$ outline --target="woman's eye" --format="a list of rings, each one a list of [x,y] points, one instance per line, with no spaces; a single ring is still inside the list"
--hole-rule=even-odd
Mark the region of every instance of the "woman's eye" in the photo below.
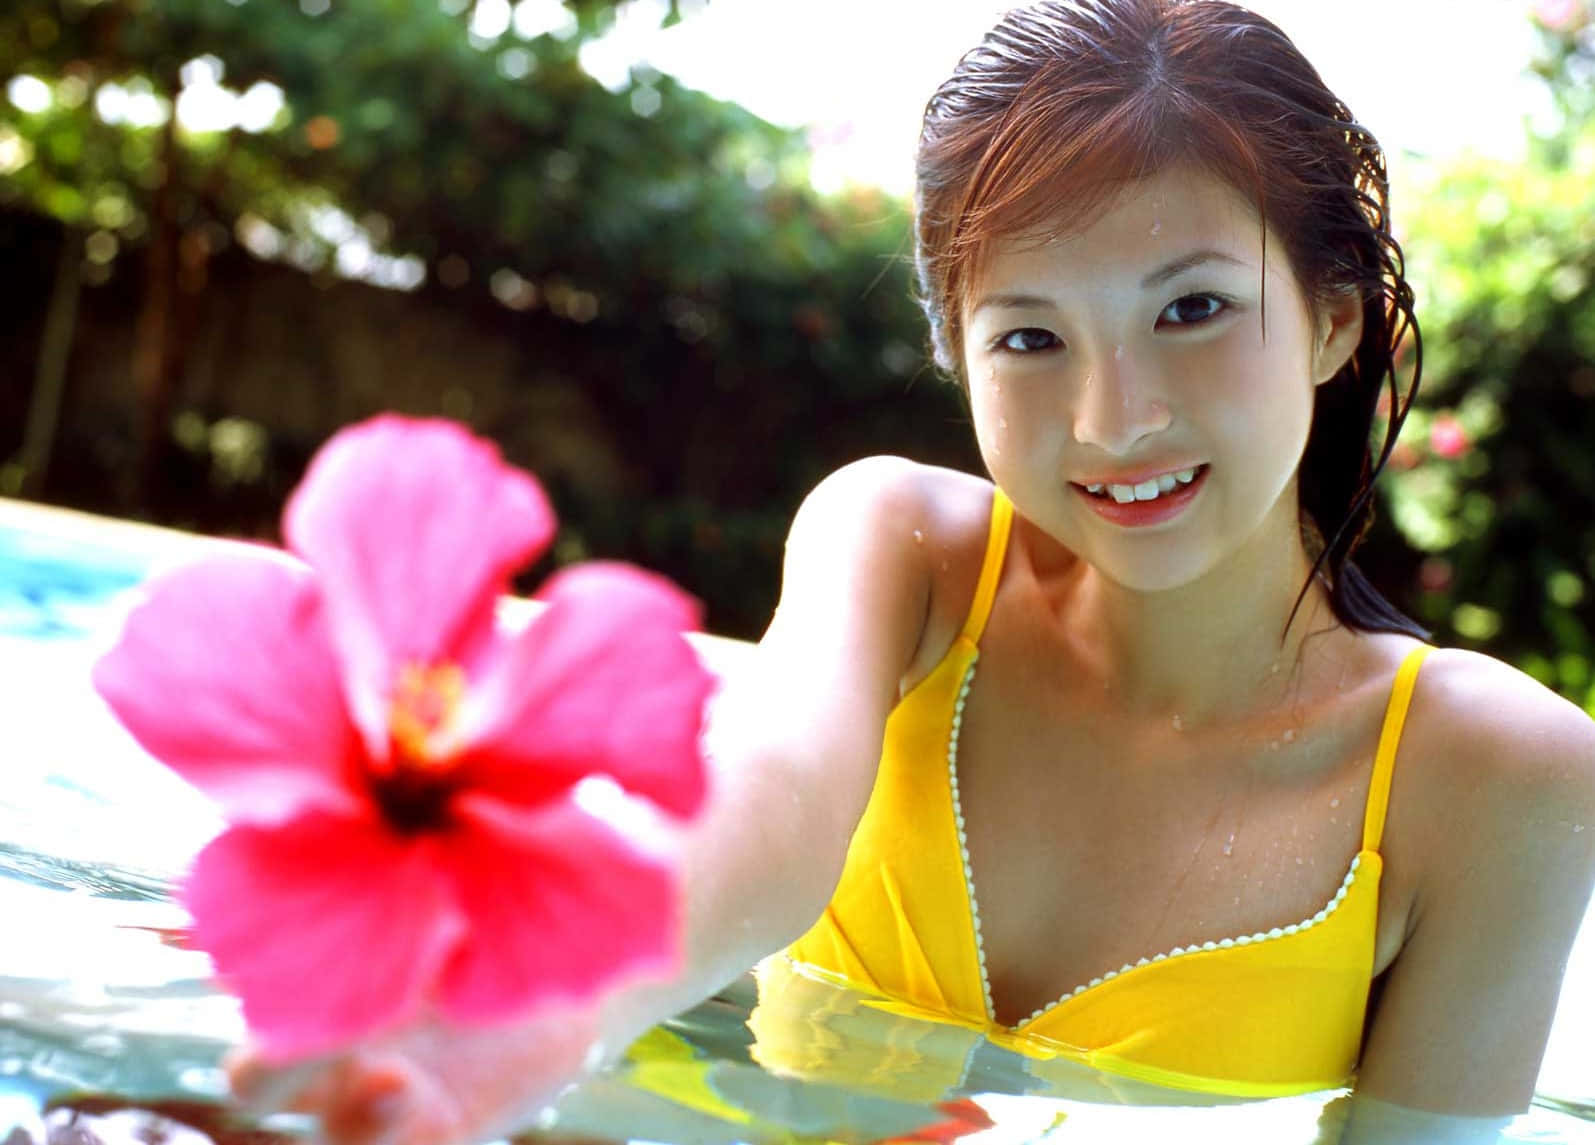
[[[1178,325],[1194,325],[1211,319],[1227,307],[1225,300],[1215,295],[1207,294],[1195,294],[1178,299],[1165,308],[1159,315],[1159,319]]]
[[[1041,328],[1023,328],[1008,332],[997,339],[995,349],[1015,353],[1032,353],[1049,349],[1059,344],[1058,339],[1050,332]]]

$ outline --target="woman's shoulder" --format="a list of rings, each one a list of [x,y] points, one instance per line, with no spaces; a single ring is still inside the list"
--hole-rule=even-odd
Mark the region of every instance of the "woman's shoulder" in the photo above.
[[[1595,722],[1585,711],[1521,671],[1491,656],[1462,649],[1437,648],[1425,661],[1413,699],[1414,728],[1423,741],[1423,754],[1440,762],[1460,783],[1510,783],[1515,786],[1566,784],[1573,792],[1584,786],[1595,792]]]
[[[854,461],[831,473],[808,495],[795,520],[788,543],[789,559],[794,548],[812,550],[823,546],[834,560],[854,566],[856,577],[888,579],[910,589],[924,601],[916,648],[903,677],[910,683],[934,666],[958,633],[976,589],[990,533],[994,488],[989,480],[972,474],[883,454]]]
[[[1444,852],[1459,846],[1480,859],[1479,850],[1519,854],[1526,848],[1541,853],[1556,837],[1565,840],[1565,860],[1579,862],[1595,841],[1595,721],[1583,710],[1519,670],[1489,656],[1469,650],[1438,648],[1425,659],[1414,691],[1407,726],[1402,738],[1398,783],[1404,770],[1426,821],[1424,833],[1432,846]],[[1544,862],[1560,861],[1547,851]]]
[[[854,461],[830,473],[806,497],[793,522],[787,548],[825,549],[842,561],[909,563],[937,582],[967,579],[972,593],[990,526],[994,487],[989,480],[963,472],[882,454]],[[974,569],[965,568],[973,555]]]
[[[962,519],[967,526],[978,515],[982,532],[993,494],[993,485],[988,479],[953,469],[918,462],[895,455],[873,455],[843,465],[822,479],[806,498],[800,516],[812,506],[823,505],[831,512],[854,516],[889,515],[897,519],[908,514],[945,527],[954,526]]]

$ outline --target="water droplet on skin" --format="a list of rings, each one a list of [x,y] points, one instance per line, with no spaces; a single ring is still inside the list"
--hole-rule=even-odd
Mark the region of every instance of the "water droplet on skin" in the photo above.
[[[1157,237],[1161,230],[1161,222],[1159,221],[1153,223],[1149,234],[1153,237]]]
[[[922,544],[924,540],[924,535],[920,530],[916,529],[913,532],[913,537],[916,544]]]
[[[1276,739],[1275,741],[1271,741],[1268,745],[1268,750],[1275,751],[1279,749],[1279,743]]]
[[[1338,824],[1338,817],[1331,816],[1329,820],[1331,824]]]
[[[1293,729],[1287,729],[1283,734],[1283,740],[1288,743],[1293,741],[1296,733]]]
[[[1174,731],[1178,732],[1183,730],[1183,725],[1181,717],[1176,713],[1172,718],[1172,724]]]
[[[999,418],[998,427],[1002,430],[1006,430],[1008,427],[1008,423],[1006,418]]]
[[[1573,833],[1581,833],[1585,829],[1585,825],[1581,824],[1574,824],[1572,828]]]
[[[1340,805],[1340,801],[1339,797],[1335,797],[1330,800],[1330,808],[1338,808]]]
[[[1223,854],[1227,857],[1232,855],[1235,838],[1235,833],[1231,832],[1223,847]]]
[[[1280,669],[1280,664],[1276,661],[1271,665],[1270,674],[1277,674]]]
[[[1304,865],[1304,861],[1302,857],[1298,856],[1295,860],[1296,865],[1300,866]]]
[[[943,560],[940,565],[940,568],[942,572],[948,571],[949,565],[949,561]]]
[[[1115,354],[1115,360],[1122,360],[1125,353],[1124,347],[1120,345],[1116,347]]]

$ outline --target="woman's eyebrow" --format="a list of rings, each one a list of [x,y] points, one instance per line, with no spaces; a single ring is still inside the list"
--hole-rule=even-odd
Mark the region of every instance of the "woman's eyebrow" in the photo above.
[[[1204,249],[1187,254],[1153,271],[1142,280],[1141,289],[1154,288],[1191,269],[1209,262],[1219,262],[1240,267],[1250,267],[1248,262],[1215,249]],[[983,296],[970,311],[971,317],[988,308],[1036,309],[1054,307],[1055,301],[1049,297],[1033,294],[1000,292]]]
[[[1242,260],[1217,250],[1205,249],[1188,254],[1169,263],[1149,274],[1141,283],[1143,289],[1151,288],[1162,284],[1188,270],[1208,262],[1217,261],[1243,267],[1250,265]]]
[[[1020,309],[1049,308],[1055,305],[1053,299],[1038,295],[1017,293],[995,293],[982,297],[970,311],[971,317],[986,308],[1011,308]]]

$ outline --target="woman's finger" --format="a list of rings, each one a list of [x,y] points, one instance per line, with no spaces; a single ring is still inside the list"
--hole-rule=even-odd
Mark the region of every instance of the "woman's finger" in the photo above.
[[[264,1058],[255,1047],[246,1045],[227,1054],[222,1063],[236,1102],[244,1112],[257,1116],[288,1110],[313,1112],[317,1096],[330,1083],[335,1063],[325,1058],[287,1064],[275,1063]]]
[[[399,1061],[383,1058],[371,1059],[361,1056],[343,1062],[329,1074],[307,1110],[320,1114],[323,1137],[340,1145],[388,1145],[413,1138],[419,1122],[428,1120],[416,1114],[423,1111],[412,1071]]]

